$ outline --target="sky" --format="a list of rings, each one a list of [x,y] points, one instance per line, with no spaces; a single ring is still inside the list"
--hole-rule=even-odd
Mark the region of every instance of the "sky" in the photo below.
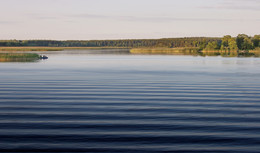
[[[221,37],[225,35],[230,35],[235,36],[241,33],[244,33],[252,36],[256,34],[260,34],[260,0],[0,0],[0,39],[18,39],[22,40],[27,39],[41,39],[64,40],[84,40],[117,39],[167,38],[204,36],[215,37]]]

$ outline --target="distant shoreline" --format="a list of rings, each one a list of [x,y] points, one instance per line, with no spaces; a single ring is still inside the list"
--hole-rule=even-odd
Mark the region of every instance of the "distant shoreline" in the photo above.
[[[126,47],[43,47],[39,46],[41,47],[0,47],[0,51],[56,51],[71,50],[75,49],[76,50],[93,49],[93,50],[98,49],[129,49]]]
[[[72,41],[65,41],[43,40],[0,40],[0,51],[54,51],[71,50],[94,49],[130,49],[130,53],[135,54],[196,54],[217,54],[215,55],[221,54],[236,55],[245,54],[260,55],[260,35],[256,35],[252,37],[245,34],[239,34],[236,38],[229,35],[227,35],[222,38],[202,37],[176,38],[154,39],[141,39],[137,40],[133,39],[125,40],[108,40]]]
[[[150,39],[135,39],[113,40],[90,40],[86,41],[82,40],[69,40],[65,41],[51,40],[0,40],[0,51],[59,51],[67,49],[103,49],[126,48],[130,49],[141,48],[149,48],[150,52],[158,53],[158,48],[162,50],[159,51],[168,52],[177,51],[181,48],[181,52],[185,52],[190,51],[194,52],[201,51],[214,51],[243,52],[247,52],[251,50],[258,51],[260,50],[260,35],[249,36],[245,34],[239,34],[236,38],[229,35],[227,35],[221,38],[207,37],[196,37],[174,38]]]

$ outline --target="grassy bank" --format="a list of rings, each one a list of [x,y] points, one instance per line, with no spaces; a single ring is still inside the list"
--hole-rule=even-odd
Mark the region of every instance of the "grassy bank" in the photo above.
[[[77,50],[92,49],[113,49],[122,48],[120,47],[0,47],[0,51],[54,51],[71,50],[75,50],[73,49]]]
[[[135,48],[130,50],[130,53],[135,54],[176,54],[174,55],[178,54],[182,54],[180,55],[187,54],[193,54],[198,52],[199,50],[199,48]]]
[[[258,57],[260,57],[260,47],[253,50],[250,50],[249,53],[251,53]]]
[[[17,62],[15,61],[20,62],[34,61],[40,59],[40,56],[38,54],[26,53],[0,53],[0,62],[13,62],[11,61]]]

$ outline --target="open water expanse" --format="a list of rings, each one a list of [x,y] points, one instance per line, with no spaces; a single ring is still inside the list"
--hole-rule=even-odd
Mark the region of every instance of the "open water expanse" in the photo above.
[[[27,63],[15,62],[0,63],[0,152],[103,152],[138,152],[142,153],[161,152],[201,152],[260,153],[260,58],[233,58],[165,55],[129,55],[126,50],[82,50],[80,51],[40,52],[49,57],[48,60]]]

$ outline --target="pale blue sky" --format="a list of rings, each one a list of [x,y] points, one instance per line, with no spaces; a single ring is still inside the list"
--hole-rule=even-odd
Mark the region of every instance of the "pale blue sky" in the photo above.
[[[0,39],[47,39],[70,40],[109,39],[146,38],[180,37],[201,36],[222,36],[228,34],[235,36],[240,33],[245,33],[251,35],[260,34],[260,0],[0,0]]]

